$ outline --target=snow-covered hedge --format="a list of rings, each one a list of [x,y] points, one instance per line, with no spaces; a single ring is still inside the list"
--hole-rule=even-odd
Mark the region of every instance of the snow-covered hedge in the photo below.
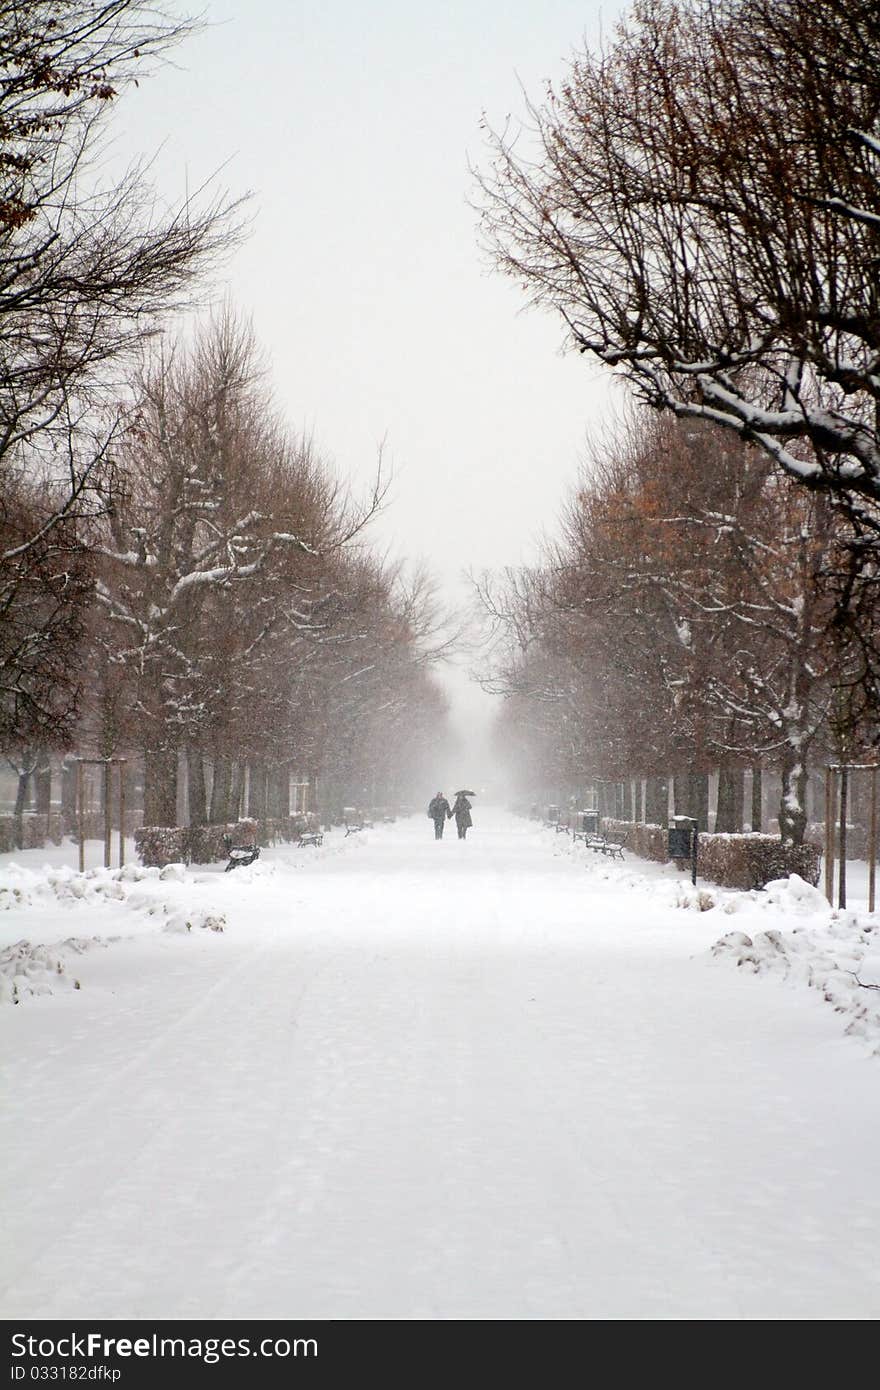
[[[148,867],[163,867],[172,863],[210,863],[227,859],[229,842],[239,845],[258,845],[264,847],[280,841],[287,842],[294,840],[306,829],[317,828],[317,817],[310,815],[296,815],[281,818],[261,820],[245,819],[229,824],[182,827],[139,827],[134,831],[135,849],[142,863]]]
[[[847,826],[847,851],[846,856],[848,860],[858,860],[867,858],[868,845],[868,831],[866,826],[849,822]],[[824,823],[811,823],[806,827],[805,840],[816,848],[820,853],[824,853],[825,843],[825,828]],[[838,828],[835,824],[835,855],[839,854],[839,847],[837,843]]]
[[[722,886],[741,889],[759,889],[770,881],[783,878],[795,873],[812,885],[818,884],[820,852],[814,845],[791,846],[783,844],[779,838],[761,834],[701,834],[699,838],[699,872],[701,876]],[[659,862],[668,862],[666,829],[655,825],[643,825],[604,818],[602,825],[607,834],[627,834],[627,847],[639,856]]]
[[[657,862],[667,862],[667,831],[659,825],[634,823],[607,818],[603,818],[602,823],[603,830],[610,835],[627,835],[626,848],[640,857]]]
[[[22,818],[22,849],[36,849],[43,848],[48,838],[55,844],[61,844],[63,834],[61,816],[55,813],[49,815],[43,814],[26,813]],[[0,853],[8,853],[19,847],[16,843],[17,823],[15,816],[3,814],[0,818]]]
[[[182,832],[185,836],[185,861],[200,864],[216,862],[228,858],[228,849],[225,837],[231,834],[230,828],[225,825],[202,825],[189,827]],[[240,837],[235,835],[235,843],[254,843],[250,836]]]
[[[171,863],[188,863],[191,832],[190,827],[139,827],[134,834],[135,849],[142,863],[147,867],[163,867]]]
[[[706,835],[699,836],[699,872],[701,876],[726,887],[746,889],[761,889],[768,883],[796,874],[814,887],[819,881],[819,851],[812,845],[795,846],[783,844],[778,838],[761,834],[735,835]]]

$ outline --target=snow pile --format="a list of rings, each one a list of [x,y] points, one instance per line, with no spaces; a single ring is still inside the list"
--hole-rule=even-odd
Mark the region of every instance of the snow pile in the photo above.
[[[97,938],[72,938],[51,947],[22,940],[0,951],[0,1003],[19,1004],[24,997],[52,994],[61,989],[80,989],[80,981],[67,974],[64,954],[68,952],[80,954],[94,946],[106,946],[107,942]]]
[[[200,881],[181,865],[169,865],[162,869],[128,865],[121,869],[93,868],[82,874],[69,867],[29,869],[14,863],[4,866],[4,881],[0,891],[0,1003],[18,1003],[28,996],[54,994],[60,989],[81,988],[80,980],[72,981],[64,966],[69,954],[159,930],[184,935],[201,929],[222,934],[227,924],[226,913],[205,899],[207,892],[214,899],[217,883]],[[88,926],[71,935],[71,917]]]
[[[678,908],[702,912],[710,911],[717,906],[726,906],[725,899],[727,895],[710,892],[706,889],[680,886],[676,885],[674,893],[673,905]]]
[[[770,881],[764,889],[744,890],[729,890],[713,886],[709,889],[680,882],[673,885],[671,903],[676,908],[704,912],[717,908],[729,914],[756,908],[761,911],[772,910],[784,916],[809,916],[819,914],[826,918],[830,910],[824,894],[797,874],[792,874],[787,878]]]
[[[794,875],[790,880],[778,880],[768,885],[765,894],[744,895],[751,899],[765,897],[762,907],[778,916],[800,916],[802,924],[786,929],[729,932],[712,946],[714,956],[731,961],[748,973],[770,974],[816,989],[833,1008],[846,1019],[846,1034],[867,1040],[874,1054],[880,1057],[880,949],[876,926],[859,918],[855,912],[833,912],[820,892]]]
[[[165,923],[163,928],[166,932],[183,934],[195,928],[207,929],[216,932],[223,932],[226,925],[226,916],[221,913],[202,908],[174,911]],[[169,911],[167,904],[163,910]]]
[[[0,911],[6,911],[30,905],[31,899],[26,889],[17,885],[10,887],[3,884],[0,888]]]
[[[24,868],[14,863],[4,866],[4,882],[0,890],[0,911],[33,905],[40,899],[53,898],[59,901],[82,902],[92,905],[105,900],[122,901],[127,894],[121,879],[127,870],[92,869],[82,874],[69,867],[49,868],[39,871]]]
[[[768,882],[759,895],[762,901],[779,909],[786,914],[825,913],[829,911],[829,905],[824,893],[794,872],[788,877]]]
[[[50,869],[38,872],[13,865],[6,871],[7,880],[0,889],[0,911],[44,909],[50,901],[68,908],[92,908],[118,904],[132,911],[152,916],[173,914],[179,910],[181,897],[188,900],[203,887],[182,865],[168,865],[161,869],[127,865],[122,869],[91,869],[82,874],[68,868]],[[200,919],[210,917],[215,910],[196,909],[191,925],[208,925]]]

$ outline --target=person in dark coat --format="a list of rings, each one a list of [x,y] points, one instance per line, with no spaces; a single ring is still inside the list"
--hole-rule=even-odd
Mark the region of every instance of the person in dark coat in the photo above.
[[[428,805],[428,816],[433,820],[436,840],[442,839],[446,820],[452,816],[452,811],[442,791],[438,792]]]
[[[472,826],[471,803],[463,793],[459,793],[450,814],[455,817],[457,826],[458,838],[463,841],[466,837],[467,831]]]

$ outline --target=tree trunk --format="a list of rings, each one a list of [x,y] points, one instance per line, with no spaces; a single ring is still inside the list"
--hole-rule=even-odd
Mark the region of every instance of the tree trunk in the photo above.
[[[48,760],[43,760],[34,775],[35,789],[35,807],[39,814],[49,816],[51,812],[51,769]]]
[[[257,764],[251,763],[250,770],[247,813],[249,817],[257,820],[266,818],[267,814],[268,790],[268,774],[265,764]]]
[[[61,798],[62,822],[65,833],[71,833],[75,830],[77,813],[76,802],[76,786],[77,766],[76,762],[63,762],[61,776]]]
[[[178,777],[176,748],[175,749],[144,750],[144,824],[148,826],[175,826],[177,813],[177,783]]]
[[[695,809],[692,813],[694,817],[698,822],[698,828],[701,833],[709,832],[709,777],[707,773],[697,772],[690,775],[690,796],[691,802]]]
[[[189,816],[190,825],[200,826],[207,823],[207,798],[204,761],[200,747],[186,745]]]
[[[779,815],[780,834],[783,842],[798,845],[802,844],[806,827],[806,813],[805,800],[807,771],[803,760],[793,748],[787,747],[783,750],[782,773],[782,788]]]
[[[225,824],[230,818],[230,792],[232,773],[232,767],[229,759],[223,755],[215,754],[213,761],[213,780],[210,807],[210,824],[215,825]]]
[[[741,767],[735,770],[734,781],[734,816],[735,834],[743,833],[744,821],[745,777],[744,771]]]
[[[675,815],[687,816],[697,821],[699,831],[704,834],[708,829],[709,793],[709,783],[708,774],[699,772],[690,772],[674,776],[674,797]]]
[[[16,796],[13,813],[14,823],[14,844],[16,849],[24,850],[23,816],[28,797],[28,793],[31,774],[31,769],[18,771]]]
[[[240,762],[234,762],[231,767],[231,778],[228,804],[227,819],[237,820],[241,812],[241,806],[244,784],[244,765]]]
[[[645,819],[647,824],[656,824],[665,827],[668,821],[668,780],[660,775],[646,778],[645,797]]]
[[[763,791],[762,770],[760,765],[756,764],[752,768],[751,809],[751,829],[754,834],[762,831],[763,823]]]
[[[269,790],[270,794],[269,815],[275,818],[284,818],[289,815],[289,774],[287,766],[273,769],[270,775]]]
[[[743,791],[743,774],[741,769],[723,766],[719,769],[718,794],[715,828],[715,833],[728,833],[739,834],[742,830]]]

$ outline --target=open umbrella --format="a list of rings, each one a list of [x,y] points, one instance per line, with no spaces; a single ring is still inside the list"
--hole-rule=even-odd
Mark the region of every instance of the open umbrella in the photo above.
[[[455,793],[456,797],[460,796],[471,797],[475,797],[476,793],[472,791],[468,790],[460,790]]]

